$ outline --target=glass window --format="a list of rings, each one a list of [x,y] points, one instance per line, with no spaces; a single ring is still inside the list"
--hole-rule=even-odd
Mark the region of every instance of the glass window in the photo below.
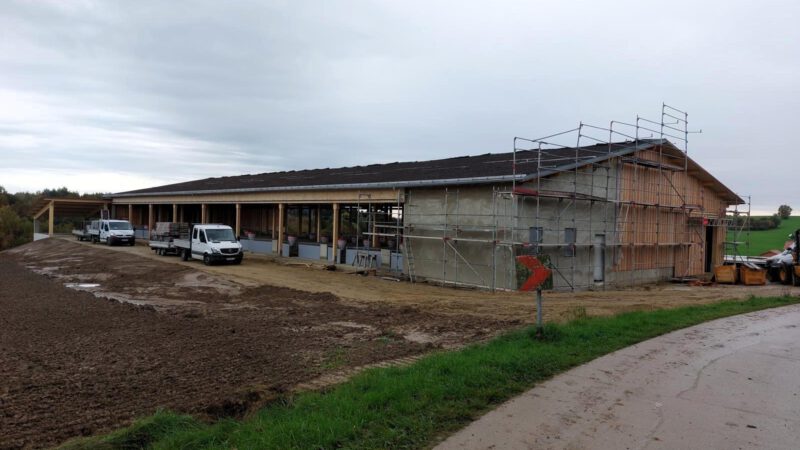
[[[538,254],[540,250],[539,244],[543,242],[543,227],[530,227],[529,232],[529,242],[531,250],[535,253]]]
[[[568,244],[564,248],[564,256],[570,257],[574,257],[575,255],[576,232],[576,228],[565,228],[564,236],[565,238],[565,244]]]
[[[131,230],[132,228],[129,222],[110,222],[109,225],[111,230]]]
[[[205,231],[208,238],[211,242],[215,242],[228,241],[235,242],[236,240],[232,230],[230,229],[207,229]]]

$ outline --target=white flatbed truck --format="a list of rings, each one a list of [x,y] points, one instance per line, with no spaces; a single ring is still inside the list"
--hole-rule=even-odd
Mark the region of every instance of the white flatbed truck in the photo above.
[[[188,236],[165,241],[152,240],[148,245],[160,255],[166,255],[172,253],[176,253],[185,261],[192,259],[202,260],[204,264],[209,265],[216,263],[224,263],[241,264],[243,257],[243,249],[230,226],[217,224],[199,224],[191,227]]]
[[[88,240],[92,237],[91,236],[88,229],[86,227],[82,229],[73,229],[72,231],[72,235],[73,235],[80,241]]]

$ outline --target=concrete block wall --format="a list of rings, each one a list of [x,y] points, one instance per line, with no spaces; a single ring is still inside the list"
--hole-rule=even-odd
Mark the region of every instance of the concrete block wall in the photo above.
[[[614,268],[621,253],[616,241],[618,207],[617,200],[617,161],[612,161],[609,165],[601,167],[583,167],[576,171],[555,174],[543,179],[517,184],[523,188],[593,197],[597,200],[546,197],[497,196],[494,191],[511,191],[511,185],[458,186],[445,188],[409,189],[403,214],[407,234],[425,237],[410,238],[416,276],[450,283],[510,289],[518,288],[514,256],[536,251],[559,270],[553,277],[554,289],[590,289],[652,282],[671,277],[672,269],[626,272],[615,272]],[[519,245],[494,245],[488,241],[495,237],[501,241],[533,244],[531,232],[532,227],[542,227],[541,246]],[[575,228],[575,245],[569,253],[566,241],[567,228]],[[597,248],[602,240],[603,272],[596,274]],[[596,282],[596,275],[601,275],[603,282]]]

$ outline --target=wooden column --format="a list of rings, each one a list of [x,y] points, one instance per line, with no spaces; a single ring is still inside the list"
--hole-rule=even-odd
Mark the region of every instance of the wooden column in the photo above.
[[[178,205],[174,203],[172,206],[172,222],[178,222]]]
[[[130,204],[128,206],[128,216],[127,220],[132,224],[134,223],[133,220],[133,206],[134,205]]]
[[[48,234],[51,238],[54,234],[54,201],[51,201],[48,208],[48,215],[49,213],[48,222]]]
[[[321,205],[317,205],[316,216],[316,240],[318,244],[321,240]]]
[[[338,255],[339,224],[339,206],[338,202],[333,204],[332,231],[332,248],[334,260],[335,264],[339,262]]]
[[[235,215],[235,226],[234,235],[239,238],[241,226],[241,204],[236,202],[235,207],[236,212]]]
[[[277,241],[276,250],[279,255],[282,255],[282,245],[284,241],[285,227],[285,206],[284,202],[279,204],[278,219],[278,225],[277,229],[278,235]]]
[[[152,233],[154,225],[153,208],[153,204],[148,204],[148,240]]]
[[[208,210],[207,204],[203,203],[202,205],[201,203],[201,223],[205,224],[207,222]]]

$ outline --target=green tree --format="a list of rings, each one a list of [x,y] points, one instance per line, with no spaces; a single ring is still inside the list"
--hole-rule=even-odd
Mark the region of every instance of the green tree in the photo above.
[[[782,219],[786,219],[790,217],[792,210],[792,209],[789,205],[783,204],[778,209],[778,214]]]
[[[33,229],[33,225],[30,219],[20,217],[11,206],[0,206],[0,250],[4,250],[28,242],[32,239]]]
[[[5,206],[6,206],[10,203],[9,196],[7,192],[3,186],[0,186],[0,207]]]

